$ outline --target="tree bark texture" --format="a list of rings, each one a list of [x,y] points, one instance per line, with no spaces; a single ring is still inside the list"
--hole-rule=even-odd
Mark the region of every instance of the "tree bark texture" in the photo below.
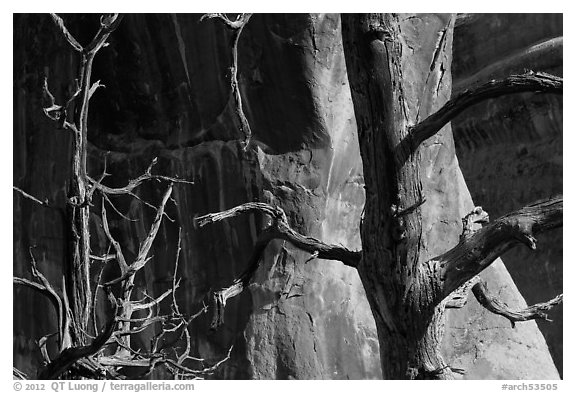
[[[179,224],[183,234],[179,270],[182,280],[178,295],[185,312],[195,313],[213,290],[227,286],[244,271],[263,224],[258,215],[244,216],[198,229],[193,218],[249,202],[268,202],[282,207],[294,231],[354,250],[361,248],[359,225],[366,191],[367,200],[363,236],[369,255],[381,256],[392,246],[398,261],[409,261],[386,282],[377,282],[370,269],[391,270],[392,263],[360,267],[362,283],[354,269],[325,261],[305,261],[311,256],[278,239],[270,243],[248,290],[228,302],[224,327],[212,333],[208,314],[196,319],[193,341],[198,357],[219,360],[234,343],[231,358],[215,376],[219,378],[381,379],[379,352],[387,364],[392,358],[425,359],[427,355],[417,347],[409,354],[400,354],[390,343],[391,336],[405,342],[400,332],[403,321],[386,322],[387,314],[376,315],[376,311],[402,307],[402,299],[382,296],[389,285],[407,291],[395,277],[412,277],[415,261],[439,255],[457,243],[462,219],[473,207],[457,165],[449,126],[427,142],[402,171],[378,173],[365,165],[370,158],[367,141],[361,147],[366,159],[362,168],[354,112],[367,123],[358,129],[365,135],[370,116],[352,105],[342,45],[340,15],[255,15],[245,27],[238,45],[238,81],[244,110],[257,149],[245,151],[238,141],[238,126],[229,84],[231,31],[210,19],[198,24],[201,15],[128,15],[94,61],[94,78],[107,86],[97,91],[91,101],[88,167],[90,176],[97,178],[106,158],[111,187],[123,186],[143,172],[154,156],[159,158],[154,172],[195,181],[195,186],[173,188],[179,206],[169,205],[165,211],[177,224],[164,220],[149,254],[155,258],[144,267],[144,279],[135,280],[135,290],[157,296],[170,288]],[[75,55],[55,30],[48,15],[15,16],[15,67],[14,184],[32,195],[63,206],[70,169],[71,135],[57,130],[42,116],[39,92],[43,76],[48,73],[54,95],[64,96],[76,71]],[[447,100],[450,90],[450,29],[440,36],[452,18],[430,16],[389,22],[399,36],[407,39],[388,49],[402,52],[386,81],[404,89],[371,92],[387,115],[382,120],[388,128],[397,123],[402,127],[390,137],[400,140],[412,120],[423,118]],[[466,369],[473,378],[481,364],[485,378],[556,377],[555,371],[533,321],[511,330],[506,319],[497,337],[480,350],[459,351],[459,343],[443,351],[445,363]],[[29,246],[38,245],[38,264],[51,282],[61,283],[63,257],[69,240],[59,214],[14,196],[14,274],[25,276]],[[55,330],[54,323],[42,313],[50,306],[44,298],[15,287],[15,363],[26,373],[36,350],[35,339]],[[125,221],[109,209],[110,232],[124,247],[136,255],[156,212],[133,199],[114,198],[117,208],[137,221]],[[483,322],[448,334],[449,342],[481,340],[499,320],[479,309],[463,309],[463,319],[478,318]],[[87,42],[97,23],[88,16],[66,17],[70,30],[81,43]],[[486,273],[490,287],[511,286],[511,304],[522,302],[502,265]],[[141,199],[159,202],[165,189],[151,181],[138,188]],[[105,252],[106,237],[94,216],[92,252]],[[427,201],[412,214],[390,221],[392,203],[399,212],[420,201],[421,193]],[[391,191],[383,182],[396,177],[409,180],[415,172],[409,187]],[[519,357],[512,363],[523,362],[523,370],[512,367],[508,358],[498,361],[489,354],[499,350]],[[408,334],[436,344],[441,338],[421,327]],[[103,324],[110,312],[105,297],[100,295],[98,317]],[[111,265],[103,272],[103,282],[117,278],[120,272]],[[370,226],[388,235],[370,245]],[[406,319],[418,315],[418,300],[412,298]],[[373,134],[374,149],[383,149],[382,135]],[[93,283],[101,266],[92,261],[90,273]],[[134,345],[145,349],[153,332]],[[378,190],[386,190],[382,204],[374,199]],[[404,105],[388,105],[388,98],[405,100]],[[363,287],[374,286],[381,293],[365,294]],[[385,153],[386,166],[395,157]]]

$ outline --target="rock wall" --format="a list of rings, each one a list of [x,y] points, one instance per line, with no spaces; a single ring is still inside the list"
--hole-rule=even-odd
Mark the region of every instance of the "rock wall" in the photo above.
[[[328,242],[341,243],[356,250],[360,245],[358,227],[364,201],[363,178],[354,118],[340,38],[340,18],[336,15],[255,15],[240,39],[240,83],[247,114],[259,149],[244,153],[238,142],[237,122],[231,109],[228,80],[229,34],[216,20],[198,23],[199,15],[128,15],[95,60],[93,80],[101,80],[107,88],[98,90],[90,104],[90,174],[101,174],[105,160],[110,174],[107,185],[119,186],[143,172],[155,156],[160,160],[154,171],[193,180],[195,185],[177,185],[166,213],[176,222],[164,221],[151,253],[154,257],[137,280],[137,290],[157,295],[170,287],[174,268],[178,228],[182,227],[182,247],[178,275],[183,279],[177,296],[184,312],[192,313],[200,310],[210,291],[230,284],[243,270],[263,221],[259,216],[243,217],[198,229],[192,224],[195,216],[228,208],[247,201],[269,201],[283,206],[294,229]],[[248,291],[228,302],[224,325],[216,332],[208,331],[209,315],[203,314],[192,324],[194,353],[210,362],[219,361],[233,344],[232,358],[221,368],[215,378],[258,379],[355,379],[380,378],[378,345],[373,318],[356,272],[335,262],[312,259],[286,242],[276,241],[268,247],[262,264]],[[14,16],[14,186],[63,207],[71,148],[69,135],[56,129],[41,113],[41,82],[46,74],[52,91],[61,102],[71,89],[77,66],[76,58],[54,27],[48,15]],[[28,247],[32,247],[41,269],[58,288],[67,241],[62,216],[55,210],[38,207],[14,193],[14,275],[28,276]],[[41,358],[34,340],[55,331],[55,318],[48,317],[50,306],[44,299],[26,289],[14,288],[14,363],[25,372],[32,372]],[[532,377],[551,378],[556,375],[534,324],[529,323],[513,332],[498,333],[503,337],[528,337],[512,347],[516,362],[538,357],[534,367],[520,372],[494,357],[498,370],[480,365],[469,375],[481,378],[521,378],[538,369]],[[135,221],[127,221],[110,211],[112,231],[130,261],[149,227],[154,212],[136,199],[114,198],[117,208]],[[460,324],[450,332],[446,351],[458,364],[470,369],[478,362],[476,342],[483,339],[480,318],[506,323],[471,306],[471,310],[459,313]],[[97,16],[68,15],[64,18],[79,42],[87,43],[97,28]],[[138,195],[145,200],[157,204],[163,191],[163,186],[152,181],[141,187]],[[103,252],[106,243],[94,208],[93,251]],[[503,267],[497,267],[496,281],[508,283],[513,301],[522,303]],[[118,273],[112,264],[104,270],[104,279],[116,277]],[[136,345],[145,346],[153,330]],[[521,349],[527,339],[535,349]],[[95,276],[102,266],[94,265]]]

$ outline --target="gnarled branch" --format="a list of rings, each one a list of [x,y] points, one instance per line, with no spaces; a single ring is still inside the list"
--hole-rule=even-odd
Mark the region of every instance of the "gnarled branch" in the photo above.
[[[475,104],[485,100],[515,93],[528,92],[541,92],[561,94],[563,90],[563,79],[546,73],[530,73],[520,75],[514,75],[502,80],[493,80],[474,88],[469,89],[464,91],[456,97],[451,99],[441,108],[436,112],[421,122],[411,127],[410,133],[410,137],[412,141],[412,150],[414,150],[425,140],[436,134],[440,129],[464,110]]]
[[[232,285],[215,292],[212,299],[213,316],[211,328],[216,329],[224,322],[224,310],[227,300],[240,294],[248,285],[259,265],[262,254],[270,241],[276,239],[286,240],[301,250],[309,252],[319,258],[342,261],[347,266],[357,268],[361,258],[361,251],[353,251],[339,245],[328,245],[315,238],[302,235],[290,228],[285,213],[281,208],[258,202],[250,202],[222,212],[213,213],[198,217],[195,220],[199,227],[248,212],[259,211],[268,215],[272,218],[272,224],[260,234],[256,242],[246,270],[234,281]]]
[[[471,234],[467,236],[462,236],[461,241],[455,247],[438,257],[434,258],[426,263],[436,265],[437,277],[440,286],[437,303],[444,299],[460,286],[475,276],[487,267],[501,255],[519,242],[526,245],[532,249],[536,249],[536,240],[534,236],[545,231],[562,226],[563,220],[563,199],[561,195],[550,199],[535,202],[516,211],[503,216]]]
[[[473,286],[472,291],[479,303],[484,307],[491,312],[502,316],[508,319],[511,323],[513,328],[515,327],[515,322],[532,320],[533,319],[542,319],[550,321],[546,312],[563,301],[563,295],[561,294],[546,302],[535,304],[524,309],[516,310],[512,310],[495,296],[491,294],[488,290],[486,282],[480,281]]]
[[[284,214],[283,210],[265,203],[257,202],[249,202],[244,204],[243,204],[224,211],[214,213],[210,213],[196,218],[195,222],[198,226],[202,227],[208,224],[211,224],[225,219],[235,217],[245,213],[254,212],[258,211],[268,215],[275,220],[281,218]]]
[[[151,172],[153,167],[157,164],[158,160],[156,156],[152,161],[144,173],[136,178],[130,180],[126,186],[117,188],[109,187],[94,179],[89,176],[86,177],[92,186],[92,190],[97,189],[105,194],[112,195],[131,195],[136,196],[131,192],[145,181],[150,180],[161,180],[173,183],[195,184],[193,182],[181,179],[160,175],[153,175]]]
[[[343,246],[337,245],[329,245],[315,238],[301,235],[289,227],[288,220],[282,208],[259,202],[249,202],[224,211],[204,215],[196,218],[195,222],[201,227],[210,223],[237,216],[244,213],[258,211],[266,214],[272,218],[273,222],[269,229],[273,238],[288,241],[301,250],[309,252],[313,254],[317,252],[317,257],[321,259],[338,260],[348,266],[356,268],[361,258],[361,251],[353,251]]]

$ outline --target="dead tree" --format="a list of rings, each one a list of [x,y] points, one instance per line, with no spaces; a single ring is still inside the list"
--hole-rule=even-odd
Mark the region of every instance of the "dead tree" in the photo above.
[[[189,327],[192,321],[207,309],[204,305],[196,313],[189,315],[181,311],[176,300],[178,259],[181,251],[180,234],[171,288],[155,298],[135,293],[135,277],[151,259],[150,250],[166,214],[165,209],[170,200],[174,185],[192,184],[186,180],[151,173],[158,159],[154,159],[143,175],[129,181],[126,186],[117,188],[106,186],[105,180],[109,175],[104,162],[104,172],[97,176],[91,175],[87,163],[89,101],[102,84],[91,81],[93,61],[97,53],[108,44],[107,40],[121,23],[122,14],[106,14],[101,17],[99,29],[91,42],[83,46],[74,38],[58,15],[52,14],[52,20],[72,49],[78,53],[80,66],[75,91],[62,106],[58,104],[45,79],[43,87],[44,113],[57,124],[59,129],[70,133],[73,147],[70,159],[71,172],[65,209],[47,201],[42,201],[17,187],[13,190],[44,208],[52,208],[60,210],[69,226],[70,241],[67,259],[63,265],[63,275],[60,290],[42,274],[36,262],[33,248],[29,249],[32,279],[14,276],[13,283],[27,287],[47,297],[53,306],[57,319],[57,332],[40,338],[38,342],[45,364],[37,373],[36,379],[76,378],[80,377],[125,379],[125,368],[142,370],[138,374],[130,373],[130,378],[143,377],[160,367],[176,378],[201,378],[212,373],[229,358],[230,352],[220,361],[210,365],[202,359],[193,356]],[[129,261],[124,255],[123,247],[112,235],[109,224],[107,206],[112,208],[122,219],[129,219],[116,208],[112,198],[124,196],[136,198],[156,211],[146,237],[142,240],[135,258]],[[90,218],[94,211],[99,212],[101,227],[108,240],[107,251],[102,255],[91,254]],[[166,185],[158,207],[143,201],[136,195],[136,189],[146,181],[156,181]],[[101,327],[96,314],[98,293],[102,289],[110,302],[110,318]],[[156,332],[147,350],[135,350],[130,339],[148,329],[152,329]],[[105,283],[101,283],[102,271],[112,261],[118,265],[120,276]],[[57,352],[51,354],[46,344],[55,336]],[[134,317],[136,311],[148,311],[145,318]],[[95,283],[93,278],[99,264],[102,264]],[[15,369],[14,375],[24,379],[24,374]]]
[[[258,267],[267,244],[274,239],[285,240],[321,259],[335,260],[357,269],[373,312],[379,337],[382,372],[385,379],[454,379],[454,373],[465,372],[447,365],[439,351],[444,331],[445,307],[459,307],[465,302],[470,288],[479,302],[489,310],[515,322],[546,317],[545,311],[562,301],[562,296],[523,310],[510,310],[487,291],[487,285],[477,276],[507,250],[521,243],[535,250],[537,234],[562,226],[563,198],[559,196],[535,202],[488,224],[488,214],[476,206],[463,220],[461,235],[443,242],[456,244],[438,255],[428,255],[428,243],[438,239],[433,220],[434,206],[446,202],[434,189],[439,184],[433,176],[446,176],[432,170],[435,145],[453,143],[449,122],[466,108],[488,99],[519,92],[562,93],[562,79],[551,75],[531,72],[469,87],[450,100],[449,73],[455,15],[440,16],[431,23],[415,23],[412,18],[394,14],[347,14],[342,16],[342,31],[347,68],[352,94],[364,171],[366,201],[361,228],[362,250],[354,251],[299,234],[292,230],[282,208],[255,202],[196,218],[200,226],[246,213],[259,212],[269,217],[269,224],[259,235],[246,271],[229,286],[213,293],[213,328],[218,328],[224,321],[224,310],[227,300],[239,294],[246,288]],[[207,18],[216,18],[235,31],[232,48],[233,69],[236,69],[238,36],[250,17],[240,14],[234,22],[223,14],[207,14]],[[240,100],[236,99],[236,112],[247,140],[249,136]],[[416,48],[410,44],[423,36],[434,37],[434,45]],[[236,72],[231,72],[232,96],[239,96]],[[433,229],[424,232],[424,223]]]

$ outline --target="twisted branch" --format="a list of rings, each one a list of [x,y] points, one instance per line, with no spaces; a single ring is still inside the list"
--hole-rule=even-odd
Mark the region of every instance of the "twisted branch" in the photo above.
[[[503,302],[489,292],[486,282],[480,281],[473,286],[472,291],[479,303],[492,313],[500,315],[507,318],[511,323],[513,329],[515,326],[515,322],[526,321],[534,319],[542,319],[547,321],[551,321],[546,313],[546,312],[563,301],[563,295],[561,294],[546,302],[535,304],[524,309],[516,310],[511,309]]]
[[[261,257],[269,242],[275,239],[285,240],[302,250],[310,253],[321,259],[338,260],[348,266],[356,268],[361,260],[361,251],[353,251],[339,245],[328,245],[315,238],[302,235],[290,228],[285,213],[281,208],[258,202],[250,202],[221,212],[209,214],[195,218],[195,222],[201,227],[205,225],[245,213],[258,211],[267,215],[272,219],[272,223],[259,235],[245,271],[230,286],[215,292],[212,298],[213,319],[211,325],[212,330],[217,328],[224,323],[224,310],[227,300],[238,295],[246,288],[260,264]]]
[[[232,93],[235,103],[235,112],[239,120],[240,131],[244,137],[244,150],[247,150],[251,140],[252,132],[248,121],[243,110],[240,89],[237,77],[238,69],[238,42],[243,29],[246,25],[252,15],[251,13],[246,13],[238,14],[236,20],[232,21],[224,14],[220,13],[204,14],[200,19],[201,22],[207,19],[217,19],[223,22],[232,32],[231,44],[232,62],[230,69],[230,82]]]

